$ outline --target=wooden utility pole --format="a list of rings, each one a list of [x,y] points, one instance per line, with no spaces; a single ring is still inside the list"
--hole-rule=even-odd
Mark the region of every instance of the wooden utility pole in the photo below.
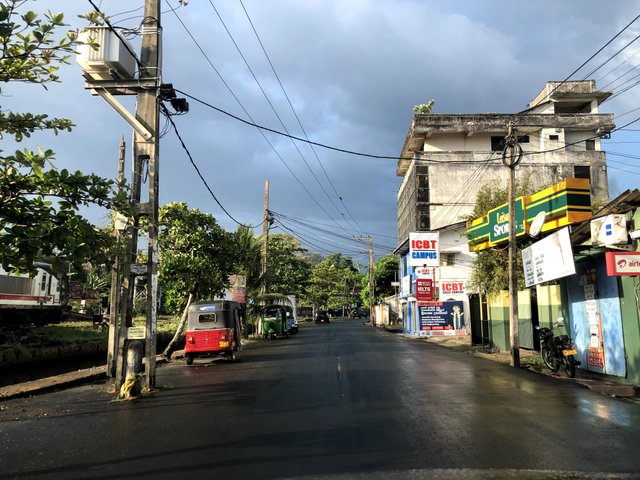
[[[515,210],[515,170],[522,157],[522,151],[517,140],[512,123],[510,122],[503,152],[503,163],[510,169],[508,185],[509,207],[509,308],[510,330],[511,367],[520,367],[518,321],[518,296],[517,273],[516,213]]]
[[[121,286],[121,275],[120,266],[121,262],[118,256],[116,256],[111,276],[110,305],[109,330],[107,360],[107,376],[113,379],[116,375],[116,367],[117,349],[119,342],[118,320],[121,310],[120,306],[121,298],[120,292]],[[117,180],[119,186],[124,179],[125,157],[125,151],[126,145],[123,137],[120,142],[118,163]],[[118,239],[120,235],[118,218],[113,217],[114,229],[114,236]]]
[[[369,292],[370,314],[370,320],[372,327],[374,324],[374,313],[375,308],[374,303],[374,283],[373,279],[374,265],[373,238],[369,235],[366,237],[354,237],[355,240],[363,241],[368,238],[369,240],[369,267],[368,282]]]
[[[265,295],[267,291],[267,269],[268,247],[268,236],[270,223],[269,204],[269,180],[266,178],[265,185],[263,211],[263,220],[261,242],[261,282],[260,291],[261,295]],[[260,321],[257,326],[257,333],[261,334],[262,325]]]
[[[374,282],[373,274],[374,272],[374,261],[373,242],[373,238],[369,235],[369,290],[370,312],[370,321],[373,327],[374,326],[375,316],[375,309]]]

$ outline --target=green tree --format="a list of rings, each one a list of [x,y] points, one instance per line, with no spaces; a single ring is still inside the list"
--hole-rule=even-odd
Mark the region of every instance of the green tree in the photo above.
[[[80,207],[93,204],[109,209],[125,209],[128,204],[125,191],[119,194],[113,181],[104,179],[96,175],[57,169],[53,164],[54,155],[52,151],[38,147],[34,150],[27,148],[9,154],[0,149],[0,263],[5,270],[35,273],[34,261],[46,256],[54,258],[57,268],[68,262],[78,270],[85,261],[104,263],[111,257],[114,243],[109,234],[96,228],[78,213]],[[0,3],[0,80],[6,83],[19,82],[39,85],[45,88],[47,83],[60,81],[57,74],[60,64],[67,63],[78,43],[76,31],[66,30],[63,14],[49,12],[41,16],[32,11],[19,12],[26,2],[22,0],[5,0]],[[73,125],[70,119],[50,118],[47,114],[21,113],[0,109],[0,139],[8,136],[20,144],[34,133],[48,131],[57,134],[62,131],[71,131]]]
[[[306,251],[301,245],[299,240],[295,237],[288,234],[280,233],[270,235],[268,241],[267,280],[267,293],[275,293],[283,295],[295,294],[296,296],[300,296],[304,290],[308,281],[309,271],[309,265],[300,255]]]
[[[397,257],[393,254],[389,254],[381,257],[375,262],[373,271],[374,293],[374,301],[378,303],[388,296],[394,295],[396,290],[391,283],[397,280],[399,265]],[[360,295],[363,305],[369,308],[369,292],[368,275],[364,275],[362,281],[362,289]]]
[[[246,276],[247,284],[247,296],[252,295],[256,293],[260,287],[261,275],[260,268],[261,246],[259,237],[255,236],[251,228],[244,226],[239,226],[234,233],[234,252],[233,256],[235,269],[235,273]]]
[[[303,298],[315,308],[340,308],[345,307],[354,302],[354,292],[355,286],[359,281],[360,275],[355,267],[351,258],[343,256],[339,253],[335,253],[324,258],[311,269],[309,283]]]
[[[159,213],[159,249],[160,253],[159,278],[164,290],[167,308],[174,313],[183,309],[181,321],[172,340],[163,353],[169,359],[182,333],[186,321],[188,308],[193,301],[199,298],[213,298],[222,294],[228,286],[228,278],[233,272],[234,267],[232,256],[234,251],[233,236],[218,225],[214,217],[197,209],[189,209],[185,203],[172,202],[162,207]]]
[[[508,289],[509,283],[509,265],[508,244],[501,246],[479,251],[474,259],[470,285],[481,291],[489,293]],[[478,218],[486,214],[490,210],[508,202],[508,187],[497,187],[493,184],[486,184],[478,192],[473,212],[466,220]],[[521,249],[530,245],[532,241],[524,239],[518,242],[517,267],[519,288],[524,288],[524,284]],[[521,183],[516,182],[516,197],[531,194],[534,189],[530,177],[526,177]]]

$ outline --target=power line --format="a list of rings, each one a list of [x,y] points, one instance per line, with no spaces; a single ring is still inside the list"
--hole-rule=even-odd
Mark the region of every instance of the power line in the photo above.
[[[220,21],[244,63],[268,104],[284,131],[289,135],[289,132],[283,121],[262,85],[258,79],[235,39],[223,19],[219,12],[211,0],[208,1]],[[337,206],[326,190],[309,164],[307,160],[293,139],[290,138],[290,141],[311,174],[327,198],[339,214],[344,217],[344,215]],[[349,225],[355,232],[355,227],[350,224]]]
[[[338,237],[338,238],[352,242],[353,241],[353,237],[346,236],[332,232],[328,230],[318,227],[318,224],[311,223],[290,217],[286,215],[271,211],[274,215],[281,219],[285,219],[309,229],[314,233],[321,232]],[[394,249],[386,245],[376,244],[376,247],[391,251]]]
[[[541,103],[547,99],[559,88],[564,84],[568,82],[570,78],[590,62],[594,58],[614,41],[618,37],[623,33],[634,23],[640,18],[640,15],[638,15],[613,37],[599,49],[577,68],[572,72],[561,82],[557,85],[542,99],[540,103]],[[521,114],[531,111],[536,107],[531,107],[518,113]],[[594,72],[598,70],[596,69]]]
[[[240,226],[252,229],[263,224],[255,225],[257,226],[246,225],[235,219],[226,209],[218,199],[208,184],[201,172],[194,159],[177,129],[177,127],[173,121],[171,113],[167,109],[161,102],[160,104],[163,113],[170,123],[183,149],[187,155],[192,165],[196,171],[199,177],[217,204],[230,219]]]
[[[254,120],[233,90],[216,67],[188,28],[176,12],[176,9],[169,4],[170,8],[177,19],[201,53],[205,58],[210,66],[218,76],[224,85],[243,111],[251,121],[249,124],[258,127]],[[279,153],[275,147],[264,134],[263,129],[257,128],[258,131],[274,153],[309,196],[324,213],[342,229],[315,197],[302,182],[298,176],[293,171]],[[183,94],[191,99],[191,95]],[[175,89],[176,92],[183,93],[176,89]],[[196,101],[200,101],[194,97],[193,98]]]
[[[304,127],[289,97],[270,57],[267,52],[265,47],[249,14],[242,0],[239,0],[251,27],[262,50],[286,99],[288,104],[296,119],[304,135],[305,139],[309,142],[310,140]],[[312,151],[327,180],[331,186],[334,192],[339,199],[347,213],[358,227],[362,230],[364,230],[351,213],[344,202],[343,198],[338,192],[322,163],[313,145],[309,144]]]
[[[136,53],[129,44],[112,25],[105,14],[98,8],[92,0],[87,0],[93,7],[96,12],[100,15],[107,26],[118,38],[122,44],[135,61],[139,69],[141,70],[144,68],[141,63],[141,62]]]
[[[401,160],[412,160],[412,157],[407,157],[389,156],[369,154],[336,147],[321,143],[308,140],[267,127],[258,124],[253,121],[249,121],[228,112],[183,91],[175,89],[175,91],[205,106],[247,125],[285,137],[289,137],[295,140],[331,150],[352,155],[378,159]],[[425,160],[435,163],[463,163],[461,162],[444,162],[433,160]]]

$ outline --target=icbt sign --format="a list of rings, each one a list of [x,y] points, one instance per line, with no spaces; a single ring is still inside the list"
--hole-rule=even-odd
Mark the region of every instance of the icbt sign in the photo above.
[[[409,238],[410,245],[409,256],[409,265],[414,266],[418,266],[439,267],[439,233],[435,232],[411,232]]]
[[[457,295],[464,294],[464,282],[460,281],[440,281],[440,295]]]

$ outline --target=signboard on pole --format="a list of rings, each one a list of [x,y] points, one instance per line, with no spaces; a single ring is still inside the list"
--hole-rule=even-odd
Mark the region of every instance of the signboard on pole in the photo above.
[[[231,275],[229,278],[230,287],[232,300],[241,303],[246,303],[246,276],[242,275]]]
[[[415,267],[414,273],[417,278],[430,278],[435,279],[436,275],[436,269],[435,267],[431,267],[417,266],[419,267]]]
[[[522,250],[522,254],[525,279],[526,288],[542,283],[575,274],[575,267],[568,226],[558,231]]]
[[[401,296],[405,297],[410,295],[411,293],[411,287],[412,283],[410,274],[402,277],[401,284]]]
[[[414,266],[438,267],[440,262],[439,255],[439,232],[410,232],[409,237],[410,246],[409,253],[409,265]]]
[[[435,300],[435,292],[434,283],[432,279],[426,278],[417,278],[416,281],[416,290],[415,297],[418,302],[429,302]]]

